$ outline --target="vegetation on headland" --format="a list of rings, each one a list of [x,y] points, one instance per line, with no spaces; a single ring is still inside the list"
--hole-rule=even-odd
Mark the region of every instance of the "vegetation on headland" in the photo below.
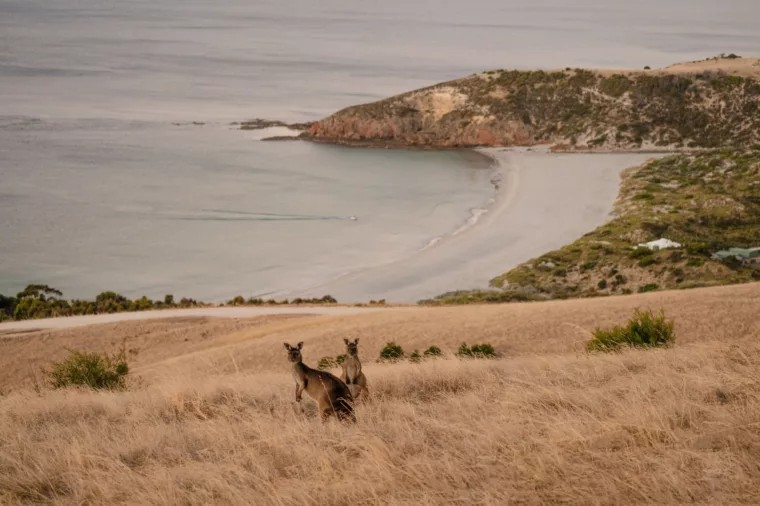
[[[31,284],[14,296],[5,296],[0,293],[0,320],[22,320],[69,316],[184,308],[203,307],[212,307],[217,305],[183,297],[177,302],[172,294],[165,295],[163,300],[153,300],[145,296],[132,300],[113,291],[102,292],[94,300],[74,299],[70,300],[64,299],[61,291],[47,285]],[[273,299],[266,300],[252,297],[247,299],[239,295],[225,303],[230,306],[256,305],[302,305],[337,304],[337,300],[329,295],[318,298],[297,298],[277,301]]]
[[[444,303],[499,302],[501,297],[506,301],[526,295],[543,298],[588,297],[738,283],[760,279],[760,271],[733,260],[719,260],[712,257],[715,252],[732,247],[760,247],[760,151],[740,151],[725,150],[718,152],[670,156],[627,171],[616,207],[616,218],[570,244],[524,263],[492,280],[491,285],[502,290],[485,298],[478,292],[460,292],[439,297]],[[681,244],[679,248],[656,250],[637,248],[638,244],[664,237]]]
[[[717,68],[703,71],[679,72],[668,69],[613,73],[601,71],[568,68],[562,71],[493,70],[399,95],[373,103],[349,107],[316,123],[303,138],[352,144],[383,143],[393,147],[409,146],[432,147],[554,144],[557,150],[609,150],[747,147],[760,143],[760,82],[753,77],[731,74]],[[753,62],[731,55],[718,59],[732,65],[739,61]]]

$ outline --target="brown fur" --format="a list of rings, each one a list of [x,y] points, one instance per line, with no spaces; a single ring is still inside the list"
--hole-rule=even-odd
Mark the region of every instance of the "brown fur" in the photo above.
[[[288,358],[292,365],[294,378],[296,382],[295,401],[300,402],[304,389],[317,403],[318,409],[323,420],[333,415],[340,420],[356,421],[352,406],[353,400],[350,390],[345,383],[335,376],[327,372],[313,369],[303,363],[301,353],[303,342],[299,342],[295,348],[286,343],[283,344],[288,351]]]
[[[355,400],[357,400],[361,397],[366,398],[369,394],[366,377],[362,371],[361,363],[358,356],[358,343],[359,339],[357,337],[353,342],[344,338],[346,346],[346,357],[342,364],[342,373],[341,378],[346,384],[350,390]]]

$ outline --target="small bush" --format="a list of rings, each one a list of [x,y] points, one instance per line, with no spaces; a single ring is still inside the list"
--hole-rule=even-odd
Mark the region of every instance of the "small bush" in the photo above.
[[[635,259],[642,259],[647,257],[651,257],[653,255],[653,251],[648,248],[644,247],[640,247],[633,250],[629,255],[630,258]]]
[[[414,352],[410,355],[409,359],[411,363],[412,362],[417,363],[421,361],[422,357],[418,351],[419,350],[414,350]]]
[[[400,359],[404,357],[404,352],[401,346],[396,344],[395,342],[388,342],[385,346],[380,353],[380,358],[383,360],[396,360]]]
[[[497,356],[496,352],[492,345],[488,344],[476,344],[468,347],[467,343],[462,343],[456,355],[460,357],[483,358],[492,358]]]
[[[644,293],[658,290],[659,286],[659,285],[655,283],[651,283],[639,287],[638,290],[639,293]]]
[[[441,349],[434,345],[430,346],[426,351],[425,349],[424,356],[427,357],[438,357],[442,355],[442,353]]]
[[[656,261],[654,257],[650,256],[648,257],[642,258],[638,263],[639,267],[645,268],[656,263]]]
[[[686,265],[690,267],[700,267],[704,264],[704,260],[701,258],[689,258]]]
[[[674,329],[674,322],[666,320],[663,310],[658,315],[654,315],[651,310],[644,312],[636,310],[631,318],[625,326],[616,326],[611,329],[605,330],[597,328],[594,333],[594,338],[587,343],[587,350],[592,351],[613,351],[622,346],[651,347],[666,346],[673,343],[675,338]]]
[[[687,252],[692,255],[701,256],[710,256],[711,253],[709,245],[702,243],[692,243],[686,246]]]
[[[342,354],[337,356],[334,358],[330,356],[325,356],[319,359],[317,366],[318,369],[323,370],[327,370],[338,367],[345,361],[346,355]]]
[[[607,287],[607,281],[604,279],[603,279],[599,281],[597,286],[598,286],[599,289],[606,289]]]
[[[86,387],[97,390],[120,390],[125,388],[125,382],[129,369],[126,359],[126,353],[124,348],[119,352],[112,355],[105,353],[101,354],[96,352],[89,353],[70,350],[70,355],[61,362],[54,362],[50,370],[45,372],[52,388],[81,387]]]
[[[325,356],[320,358],[317,364],[317,368],[320,370],[328,370],[337,367],[338,363],[333,357],[329,356]]]

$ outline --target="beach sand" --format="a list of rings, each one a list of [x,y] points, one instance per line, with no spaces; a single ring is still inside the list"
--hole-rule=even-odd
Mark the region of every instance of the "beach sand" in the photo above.
[[[439,239],[409,258],[348,273],[329,283],[286,295],[311,297],[328,293],[342,301],[364,301],[384,298],[389,302],[408,303],[458,289],[486,288],[490,279],[534,257],[567,244],[609,220],[619,190],[620,174],[626,168],[637,166],[658,155],[640,153],[628,154],[551,154],[542,149],[516,149],[491,148],[480,150],[497,160],[501,177],[497,194],[485,213],[473,209],[479,220],[467,227],[459,227],[450,235]]]

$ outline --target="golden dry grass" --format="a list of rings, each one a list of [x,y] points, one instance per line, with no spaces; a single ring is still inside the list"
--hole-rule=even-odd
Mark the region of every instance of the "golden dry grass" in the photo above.
[[[31,391],[22,376],[5,379],[8,392],[0,398],[0,503],[119,504],[670,504],[760,504],[760,373],[760,284],[743,286],[603,299],[483,307],[441,308],[348,317],[309,317],[222,323],[214,320],[150,323],[162,326],[154,343],[144,334],[135,374],[144,380],[126,392]],[[282,341],[306,341],[304,352],[307,363],[341,351],[342,336],[358,336],[373,399],[357,407],[358,424],[320,423],[310,400],[296,406]],[[678,343],[671,349],[591,356],[579,351],[587,329],[626,320],[633,307],[663,307],[676,321]],[[390,338],[410,349],[433,344],[452,349],[461,342],[491,342],[506,357],[493,361],[461,361],[451,358],[419,364],[378,364],[367,361]],[[69,341],[103,334],[101,327],[0,338],[0,369],[60,337],[55,349]],[[182,334],[217,325],[216,334],[185,349]],[[138,332],[132,323],[119,327],[120,337]],[[11,357],[6,354],[12,339],[22,339]],[[151,335],[148,323],[138,331]]]

